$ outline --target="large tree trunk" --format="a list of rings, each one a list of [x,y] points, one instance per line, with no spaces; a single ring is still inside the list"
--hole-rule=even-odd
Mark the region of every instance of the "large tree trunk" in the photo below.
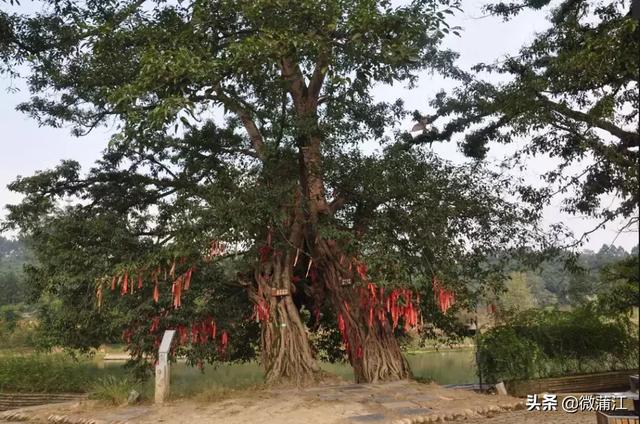
[[[265,373],[266,382],[270,384],[287,384],[304,385],[317,381],[321,376],[321,371],[313,355],[309,342],[306,327],[300,318],[298,310],[292,299],[292,295],[295,288],[292,283],[291,252],[286,253],[271,251],[268,259],[263,261],[256,272],[255,279],[258,285],[256,300],[258,317],[261,321],[261,360]]]
[[[339,324],[348,353],[349,360],[353,368],[356,382],[361,383],[368,383],[406,379],[411,376],[410,369],[402,353],[381,305],[364,305],[361,299],[361,293],[364,287],[358,287],[354,284],[342,285],[344,278],[353,280],[353,274],[340,264],[340,250],[336,243],[320,238],[318,232],[321,216],[330,214],[330,210],[325,197],[322,179],[320,146],[319,139],[311,137],[306,147],[301,149],[300,155],[301,173],[301,183],[306,202],[306,222],[305,235],[307,243],[313,253],[316,268],[326,289],[329,293],[335,311],[340,320]],[[370,315],[381,318],[377,319],[369,319]]]
[[[347,271],[341,268],[339,257],[339,249],[319,236],[319,229],[322,219],[330,216],[332,211],[325,194],[322,157],[322,132],[318,123],[318,98],[324,78],[326,61],[330,52],[319,55],[316,66],[308,86],[298,64],[290,58],[284,58],[281,63],[283,79],[289,83],[288,90],[293,100],[296,112],[299,150],[300,184],[304,200],[303,204],[305,223],[304,231],[306,243],[313,255],[317,271],[326,289],[329,293],[335,310],[341,320],[344,340],[357,382],[366,382],[389,381],[410,378],[409,365],[402,355],[392,330],[384,315],[384,311],[380,311],[380,319],[369,320],[370,308],[362,306],[359,300],[359,289],[352,285],[342,286],[343,277],[351,278]]]
[[[319,272],[330,294],[338,319],[338,325],[343,337],[343,341],[347,350],[350,363],[353,368],[356,383],[373,383],[383,381],[392,381],[406,379],[411,377],[410,368],[400,349],[381,302],[372,302],[367,288],[354,284],[353,275],[340,264],[340,260],[332,252],[331,243],[319,240],[316,246],[316,251],[319,256],[318,263]],[[345,279],[348,284],[342,284]]]
[[[266,382],[270,384],[287,384],[304,385],[319,381],[324,376],[315,359],[310,345],[306,327],[300,318],[299,311],[293,299],[297,289],[293,282],[294,265],[298,262],[299,249],[293,246],[301,246],[303,239],[303,213],[301,209],[301,192],[296,190],[294,203],[288,208],[290,216],[290,232],[283,244],[288,247],[277,250],[271,246],[271,234],[270,229],[266,244],[259,249],[260,259],[255,271],[254,279],[257,284],[257,289],[253,296],[256,307],[256,316],[261,322],[261,360],[265,373]]]

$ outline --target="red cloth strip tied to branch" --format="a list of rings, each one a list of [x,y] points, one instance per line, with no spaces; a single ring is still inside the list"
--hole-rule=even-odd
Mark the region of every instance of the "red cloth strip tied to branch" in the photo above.
[[[356,264],[356,271],[361,279],[362,281],[366,282],[368,281],[366,273],[367,273],[367,266],[365,263],[354,261]]]
[[[337,317],[337,320],[338,328],[341,334],[343,343],[347,346],[348,346],[348,338],[346,322],[345,322],[344,318],[340,312]]]
[[[263,322],[268,320],[270,315],[270,310],[268,302],[264,298],[260,298],[254,306],[254,316],[257,322]]]
[[[258,251],[261,263],[265,263],[269,258],[270,257],[273,250],[270,246],[262,246],[258,248]]]
[[[128,291],[128,284],[129,280],[128,275],[128,271],[125,271],[121,288],[121,295],[123,295],[127,293]]]
[[[149,333],[155,333],[157,330],[158,332],[160,322],[160,318],[161,317],[157,316],[152,319],[152,320],[150,328]]]
[[[400,308],[398,304],[398,300],[400,295],[400,289],[393,289],[390,293],[387,298],[386,305],[387,312],[391,315],[392,327],[393,329],[397,328],[400,315]]]
[[[193,322],[187,326],[181,324],[176,326],[175,329],[178,334],[177,345],[184,345],[189,343],[202,345],[209,342],[216,343],[217,326],[215,320],[210,317],[203,320]],[[150,332],[157,332],[159,328],[159,317],[155,317],[152,321]],[[226,337],[228,340],[228,335]]]
[[[207,321],[202,321],[199,326],[199,339],[201,344],[205,344],[208,341],[210,333],[210,325]]]
[[[433,280],[433,288],[435,300],[438,306],[442,313],[446,313],[449,308],[455,303],[455,294],[443,287],[439,281],[434,277]]]
[[[199,332],[198,331],[198,327],[196,324],[192,324],[191,326],[190,333],[190,340],[191,344],[196,344],[198,340],[198,336]]]
[[[209,327],[212,341],[213,339],[214,341],[216,337],[217,327],[216,322],[212,319],[210,323],[210,327]]]
[[[153,295],[153,299],[155,303],[158,303],[159,299],[159,286],[158,275],[160,272],[160,268],[158,267],[157,269],[153,271],[151,277],[154,283]]]
[[[97,305],[98,309],[100,309],[102,305],[103,298],[102,285],[100,282],[96,290]]]
[[[184,288],[185,290],[189,290],[190,286],[190,283],[192,275],[194,268],[192,267],[190,267],[186,272],[184,275]]]
[[[223,243],[222,243],[217,240],[212,240],[210,243],[209,249],[208,250],[204,257],[204,261],[208,262],[212,261],[215,257],[223,255],[225,251],[225,247]]]
[[[227,331],[223,330],[221,334],[220,341],[220,352],[221,354],[225,354],[228,346],[228,341],[229,337]]]
[[[186,344],[188,341],[188,334],[187,330],[184,326],[180,325],[176,326],[176,330],[179,336],[178,341],[179,344],[182,345]]]
[[[175,278],[175,274],[176,264],[175,258],[172,263],[172,265],[169,271],[169,275],[171,278]]]
[[[413,294],[410,290],[404,289],[402,293],[404,298],[404,306],[402,310],[402,316],[404,321],[404,325],[405,329],[413,328],[417,327],[418,319],[418,312],[414,305],[412,298]]]
[[[375,319],[385,326],[388,321],[387,314],[389,315],[391,325],[394,330],[398,327],[401,321],[403,321],[402,329],[407,330],[418,328],[420,320],[420,300],[419,295],[407,288],[401,288],[391,289],[387,294],[383,287],[378,287],[373,283],[369,281],[365,286],[358,288],[360,309],[364,312],[364,319],[367,323],[369,328],[373,328]],[[345,302],[345,307],[348,311],[349,304]],[[361,271],[366,268],[360,267]]]
[[[172,288],[173,302],[172,302],[175,309],[179,308],[181,305],[181,301],[183,286],[183,280],[182,276],[179,276],[172,284]]]
[[[132,338],[133,332],[132,330],[128,328],[123,331],[122,338],[125,343],[130,344]]]
[[[195,268],[191,267],[185,272],[181,275],[172,283],[173,305],[175,309],[179,308],[181,305],[181,300],[183,291],[189,289],[193,270]]]

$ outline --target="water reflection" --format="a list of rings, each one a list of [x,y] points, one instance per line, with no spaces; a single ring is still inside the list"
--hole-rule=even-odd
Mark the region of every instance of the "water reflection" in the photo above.
[[[414,354],[407,354],[406,356],[415,377],[428,378],[434,380],[436,383],[444,385],[449,384],[461,384],[476,383],[478,380],[476,373],[474,354],[474,350],[443,350],[438,352],[429,352]]]

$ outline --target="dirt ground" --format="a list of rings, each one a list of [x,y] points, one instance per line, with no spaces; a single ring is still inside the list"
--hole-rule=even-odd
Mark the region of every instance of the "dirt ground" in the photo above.
[[[502,424],[509,423],[562,424],[595,423],[595,413],[531,412],[523,410],[523,400],[507,396],[479,394],[468,390],[446,388],[433,384],[426,385],[413,382],[398,382],[385,384],[369,385],[341,384],[304,389],[266,390],[251,392],[235,398],[213,402],[186,400],[169,402],[160,406],[144,404],[134,406],[108,407],[93,401],[41,406],[6,412],[0,415],[0,423],[18,419],[22,422],[80,424],[166,423],[171,424],[219,423],[232,424],[249,423],[272,424],[321,424],[393,423],[402,424],[464,420],[467,424]]]

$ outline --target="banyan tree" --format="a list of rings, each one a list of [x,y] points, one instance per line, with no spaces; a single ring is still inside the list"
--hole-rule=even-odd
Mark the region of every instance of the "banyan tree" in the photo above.
[[[85,173],[76,162],[66,161],[54,169],[16,180],[10,188],[26,195],[21,203],[10,207],[8,222],[27,237],[39,260],[29,273],[37,296],[56,296],[41,319],[55,343],[83,349],[122,336],[137,359],[153,352],[163,329],[179,330],[175,354],[185,354],[195,363],[248,358],[257,351],[269,382],[309,382],[322,375],[309,336],[323,320],[339,330],[341,341],[358,383],[409,378],[411,372],[400,350],[397,337],[433,321],[450,322],[446,309],[468,307],[487,281],[498,281],[486,258],[501,249],[524,244],[524,229],[539,217],[539,211],[521,209],[509,201],[512,180],[475,163],[455,165],[412,142],[402,101],[379,101],[372,91],[381,84],[413,84],[421,71],[454,73],[453,54],[439,46],[449,29],[445,19],[458,5],[454,1],[414,0],[398,5],[388,1],[246,0],[121,1],[44,1],[38,14],[21,14],[19,6],[2,16],[5,33],[0,51],[7,72],[26,77],[32,97],[18,108],[45,125],[70,125],[78,137],[104,124],[114,130],[100,160]]]

